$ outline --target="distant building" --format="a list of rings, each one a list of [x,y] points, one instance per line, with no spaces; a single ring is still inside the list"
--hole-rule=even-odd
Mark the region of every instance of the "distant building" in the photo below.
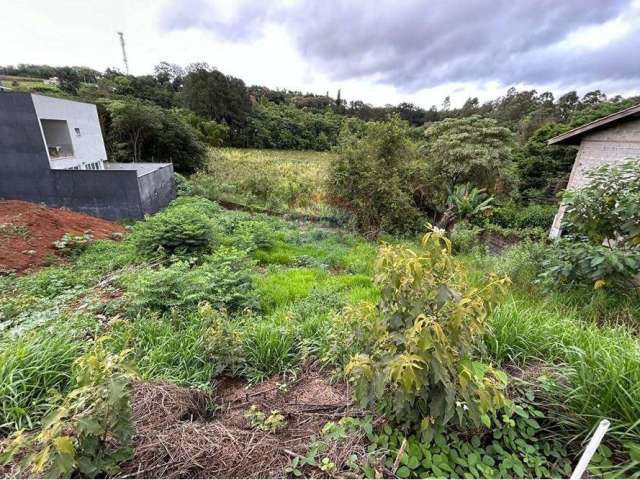
[[[146,214],[153,213],[167,205],[175,196],[175,181],[172,163],[116,163],[108,162],[97,112],[96,105],[33,94],[13,92],[0,92],[0,198],[42,202],[52,206],[65,207],[108,219],[141,218]]]
[[[587,181],[585,173],[601,165],[613,165],[622,163],[630,159],[636,159],[640,162],[640,104],[615,113],[571,130],[548,140],[548,145],[580,145],[570,176],[567,186],[568,190],[583,186]],[[561,222],[566,208],[562,205],[555,217],[550,233],[550,238],[558,238],[561,233]]]

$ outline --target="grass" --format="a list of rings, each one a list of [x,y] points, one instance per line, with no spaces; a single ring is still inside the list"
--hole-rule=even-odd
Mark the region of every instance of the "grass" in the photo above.
[[[378,245],[346,232],[264,216],[204,208],[217,234],[211,253],[144,259],[138,257],[133,240],[96,242],[68,264],[50,267],[23,277],[0,277],[0,427],[4,433],[19,427],[34,427],[60,398],[51,391],[66,392],[72,384],[71,364],[98,335],[107,335],[107,347],[116,352],[128,349],[141,378],[209,389],[221,373],[244,377],[255,382],[279,373],[293,373],[308,361],[338,369],[371,340],[364,317],[343,315],[344,308],[365,300],[377,303],[381,294],[371,278]],[[492,334],[488,336],[488,353],[499,365],[544,363],[551,374],[545,379],[534,380],[548,395],[548,408],[557,415],[557,434],[568,443],[584,439],[600,417],[612,419],[612,430],[607,439],[620,454],[626,441],[640,443],[640,351],[633,323],[640,311],[632,299],[613,298],[600,292],[546,293],[533,283],[535,272],[534,254],[525,248],[499,258],[476,253],[457,257],[467,266],[470,282],[480,286],[487,271],[498,270],[516,274],[508,300],[491,315]],[[238,162],[256,153],[227,152]]]
[[[491,316],[491,333],[486,337],[490,356],[501,365],[516,364],[523,366],[543,365],[542,377],[530,379],[543,389],[547,398],[545,407],[556,419],[557,433],[578,449],[602,418],[607,418],[612,424],[606,440],[622,459],[626,456],[624,444],[628,442],[640,442],[640,348],[637,335],[638,299],[589,290],[559,291],[554,292],[544,291],[535,281],[538,270],[534,261],[539,249],[536,245],[522,245],[498,258],[475,254],[460,257],[466,265],[473,283],[480,284],[486,272],[496,269],[513,275],[513,284],[509,297]]]
[[[586,323],[579,318],[579,312],[569,316],[552,302],[537,301],[527,297],[513,296],[493,314],[492,321],[492,334],[489,338],[490,348],[497,361],[523,364],[542,361],[557,366],[566,382],[558,385],[557,397],[577,415],[577,419],[566,418],[585,433],[602,418],[611,419],[614,429],[632,429],[635,435],[640,435],[640,346],[636,337],[623,327],[601,327],[593,323]]]
[[[284,212],[291,211],[316,215],[334,215],[335,213],[324,201],[326,197],[324,186],[328,167],[334,154],[328,152],[266,150],[226,148],[210,149],[208,167],[191,178],[197,193],[212,200],[227,201],[249,206]]]
[[[75,381],[71,376],[71,368],[73,361],[85,351],[87,341],[82,340],[86,333],[92,330],[93,319],[81,317],[77,318],[62,316],[44,326],[26,331],[14,336],[7,334],[0,337],[0,433],[7,433],[15,429],[32,428],[48,413],[55,404],[58,395],[65,393]]]
[[[130,349],[137,369],[142,378],[149,380],[161,380],[201,388],[209,388],[218,368],[209,358],[206,337],[206,326],[199,317],[193,314],[184,316],[162,316],[146,314],[130,320],[121,320],[112,325],[109,335],[109,346],[115,351]]]

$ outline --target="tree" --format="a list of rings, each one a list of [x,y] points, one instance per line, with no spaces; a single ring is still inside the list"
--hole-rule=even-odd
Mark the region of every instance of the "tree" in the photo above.
[[[167,110],[162,113],[160,127],[145,142],[144,151],[154,159],[172,162],[176,171],[185,174],[191,174],[205,165],[206,151],[204,144],[199,140],[197,131],[175,111]]]
[[[157,81],[162,85],[171,85],[172,90],[177,91],[181,88],[185,72],[181,66],[163,61],[154,67],[154,75]]]
[[[341,134],[339,142],[339,156],[331,163],[328,183],[330,192],[338,199],[347,204],[357,229],[368,234],[376,235],[382,231],[389,232],[405,232],[414,231],[422,227],[420,220],[421,215],[414,201],[414,195],[416,188],[416,173],[419,164],[416,146],[410,141],[408,125],[396,115],[384,122],[373,122],[362,124],[347,122]]]
[[[363,407],[374,408],[391,419],[407,433],[419,432],[427,444],[449,421],[460,427],[470,425],[491,427],[490,414],[494,414],[509,403],[505,393],[507,375],[480,360],[489,326],[489,317],[492,310],[504,297],[509,279],[490,276],[481,288],[473,288],[465,282],[461,267],[452,255],[451,244],[441,231],[436,229],[423,236],[420,251],[401,245],[382,245],[377,261],[375,280],[380,289],[380,300],[377,306],[365,303],[347,310],[347,315],[362,315],[380,331],[379,347],[369,354],[363,352],[353,357],[347,367],[347,373],[354,384],[356,397]]]
[[[515,148],[515,136],[509,129],[499,126],[496,120],[475,116],[457,119],[449,118],[431,125],[425,132],[426,142],[423,146],[426,156],[426,178],[430,179],[431,190],[437,207],[443,207],[447,194],[457,184],[468,183],[476,187],[486,189],[490,194],[499,193],[515,182],[515,173],[513,161]]]
[[[178,112],[164,109],[136,99],[110,101],[106,103],[106,109],[100,108],[111,158],[120,161],[132,161],[136,162],[153,160],[173,162],[175,170],[182,173],[192,173],[204,164],[206,151],[195,130]]]
[[[558,145],[547,145],[547,140],[566,131],[570,128],[564,124],[550,123],[540,128],[529,138],[517,160],[520,183],[519,188],[525,200],[553,199],[558,192],[565,187],[570,172],[575,159],[577,147]]]
[[[162,125],[162,112],[158,107],[145,103],[139,100],[117,100],[109,103],[108,108],[111,115],[111,120],[112,134],[116,140],[120,142],[124,141],[123,149],[131,153],[134,163],[142,160],[142,145],[155,131],[160,129]]]
[[[204,64],[193,64],[188,67],[183,86],[182,97],[185,106],[203,117],[219,122],[223,122],[230,126],[232,139],[245,127],[249,111],[251,106],[248,93],[244,83],[241,79],[226,75]]]

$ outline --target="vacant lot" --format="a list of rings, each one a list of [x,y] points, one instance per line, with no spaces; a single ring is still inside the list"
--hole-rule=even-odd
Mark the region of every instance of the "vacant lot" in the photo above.
[[[394,280],[397,271],[410,276],[422,271],[418,266],[441,254],[413,238],[388,238],[386,246],[344,231],[256,214],[228,211],[200,197],[182,197],[164,212],[134,225],[126,239],[73,244],[65,252],[69,262],[25,275],[0,277],[0,428],[6,476],[21,472],[18,460],[26,458],[32,475],[46,472],[57,475],[101,473],[145,477],[401,476],[545,477],[566,475],[582,449],[582,443],[600,418],[610,418],[614,427],[591,465],[594,477],[612,471],[630,475],[637,471],[633,450],[640,437],[640,356],[635,331],[639,308],[635,299],[612,301],[592,293],[543,295],[530,273],[536,247],[527,242],[496,257],[479,248],[450,259],[455,265],[450,280],[471,299],[487,285],[488,273],[509,274],[514,280],[489,315],[481,350],[473,354],[508,374],[507,395],[513,405],[486,418],[491,426],[452,423],[446,431],[435,421],[436,436],[428,440],[394,422],[387,406],[366,401],[362,361],[383,362],[407,332],[393,329],[389,298],[418,305],[430,296],[427,289],[415,297],[412,289],[424,289],[426,279]],[[241,154],[226,150],[227,161],[243,165]]]
[[[208,166],[205,170],[194,175],[193,180],[197,192],[212,200],[223,201],[280,212],[294,212],[325,216],[335,215],[334,211],[328,204],[324,187],[328,167],[335,154],[327,152],[267,150],[221,148],[210,150]]]

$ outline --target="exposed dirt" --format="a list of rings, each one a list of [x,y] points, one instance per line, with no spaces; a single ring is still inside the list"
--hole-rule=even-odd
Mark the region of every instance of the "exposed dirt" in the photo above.
[[[61,239],[66,232],[78,235],[89,233],[96,239],[109,238],[116,232],[121,234],[127,232],[124,227],[115,223],[65,209],[50,208],[43,205],[27,202],[10,200],[12,201],[0,201],[0,273],[14,271],[20,273],[31,271],[58,260],[53,242]]]
[[[350,390],[346,384],[332,384],[318,372],[306,371],[292,384],[281,384],[281,379],[276,377],[252,387],[236,380],[222,381],[216,390],[216,396],[209,397],[198,391],[167,384],[140,383],[134,386],[133,415],[136,431],[134,457],[124,465],[123,476],[142,478],[281,478],[286,476],[285,468],[293,457],[306,454],[308,445],[326,422],[348,416],[358,416],[363,413],[352,407]],[[284,429],[274,434],[257,429],[250,425],[243,415],[253,404],[268,415],[275,409],[285,416],[287,424]],[[346,460],[351,453],[365,454],[360,439],[333,446],[332,457]],[[320,470],[307,469],[304,476],[324,476]]]

